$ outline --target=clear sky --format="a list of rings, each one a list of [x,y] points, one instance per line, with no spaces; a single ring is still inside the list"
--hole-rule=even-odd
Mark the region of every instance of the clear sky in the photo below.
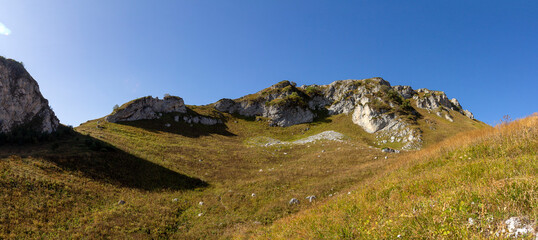
[[[149,95],[162,97],[166,93],[183,97],[187,105],[209,104],[223,98],[236,98],[262,89],[282,80],[291,80],[301,84],[327,84],[336,80],[382,77],[394,85],[410,85],[414,88],[426,88],[445,91],[449,98],[456,98],[479,119],[489,124],[497,124],[504,114],[517,119],[538,111],[538,1],[430,1],[367,1],[225,0],[146,1],[94,0],[90,1],[50,0],[0,1],[0,55],[22,61],[39,84],[41,91],[63,123],[73,125],[108,115],[115,104],[121,104],[136,98]]]

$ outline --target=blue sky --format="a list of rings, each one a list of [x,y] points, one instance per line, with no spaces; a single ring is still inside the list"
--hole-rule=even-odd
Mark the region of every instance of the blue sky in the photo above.
[[[256,1],[249,0],[205,1],[105,1],[101,0],[85,1],[30,0],[22,1],[0,0],[0,22],[12,32],[8,35],[0,33],[0,55],[22,61],[40,85],[41,92],[49,101],[62,123],[74,125],[109,114],[114,106],[142,96],[162,96],[166,93],[183,97],[187,104],[195,105],[208,104],[223,98],[236,98],[262,89],[284,79],[303,84],[327,84],[336,80],[382,77],[395,85],[410,85],[414,88],[426,88],[445,91],[450,98],[457,98],[464,107],[470,109],[478,119],[490,124],[498,123],[504,114],[518,119],[538,111],[538,1],[296,1],[292,0]]]

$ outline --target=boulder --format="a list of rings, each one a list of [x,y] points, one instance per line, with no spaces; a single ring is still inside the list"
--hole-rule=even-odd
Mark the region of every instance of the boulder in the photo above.
[[[292,198],[289,202],[290,205],[299,204],[300,203],[298,199],[294,198]]]
[[[42,133],[50,133],[56,131],[59,125],[59,121],[50,107],[48,101],[44,98],[40,92],[38,84],[26,70],[22,64],[14,60],[0,57],[0,133],[8,133],[17,127],[21,127],[31,131]]]

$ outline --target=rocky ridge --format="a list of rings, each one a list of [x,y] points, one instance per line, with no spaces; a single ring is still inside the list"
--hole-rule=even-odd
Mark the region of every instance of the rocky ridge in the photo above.
[[[16,128],[22,128],[26,131],[31,131],[41,133],[51,133],[57,130],[59,125],[59,121],[50,107],[48,102],[41,94],[38,84],[26,70],[22,64],[14,60],[0,57],[0,133],[9,133]]]
[[[367,133],[375,134],[378,144],[393,142],[399,142],[404,144],[403,149],[416,149],[421,147],[422,139],[421,130],[415,127],[417,118],[421,116],[413,107],[424,109],[449,121],[454,121],[451,114],[460,113],[474,120],[473,115],[468,110],[464,110],[456,99],[449,99],[444,92],[425,89],[414,90],[409,86],[391,86],[389,82],[381,78],[372,78],[368,79],[336,81],[327,85],[313,85],[297,87],[295,83],[287,81],[280,82],[255,94],[248,95],[238,99],[222,99],[214,104],[215,109],[220,111],[247,117],[265,117],[270,125],[284,127],[302,123],[312,122],[316,119],[326,115],[351,114],[352,121],[364,129]]]
[[[422,130],[417,127],[417,121],[421,116],[416,109],[423,109],[448,121],[454,122],[453,114],[461,114],[473,119],[473,115],[468,110],[464,110],[458,100],[448,98],[444,92],[425,89],[414,90],[411,86],[391,86],[388,81],[378,77],[369,79],[355,80],[340,80],[327,85],[313,85],[297,87],[295,83],[288,81],[282,81],[258,92],[236,99],[222,99],[211,105],[218,111],[268,122],[272,126],[285,127],[303,123],[309,123],[327,116],[342,114],[351,115],[352,122],[361,127],[368,133],[375,135],[375,143],[380,145],[390,143],[400,144],[406,150],[421,148],[422,142]],[[180,113],[173,118],[177,122],[181,120],[190,124],[196,124],[213,125],[223,122],[219,119],[189,114],[182,98],[167,96],[162,100],[157,98],[147,97],[134,100],[121,106],[105,119],[110,122],[133,121],[145,119],[159,119],[163,113]]]

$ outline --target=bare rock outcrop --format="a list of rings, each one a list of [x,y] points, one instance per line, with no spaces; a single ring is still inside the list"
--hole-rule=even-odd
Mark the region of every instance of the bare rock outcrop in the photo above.
[[[413,95],[413,98],[416,102],[416,106],[420,108],[425,109],[432,111],[437,111],[437,115],[441,117],[444,115],[440,112],[444,110],[446,111],[453,110],[459,112],[464,115],[471,119],[475,119],[473,115],[469,110],[464,110],[461,105],[457,99],[453,98],[449,100],[445,93],[441,91],[434,91],[426,89],[418,89],[417,92],[421,94]],[[448,121],[453,122],[453,118],[450,114],[446,113],[444,116]]]
[[[109,122],[133,121],[145,119],[156,119],[160,117],[160,114],[165,113],[177,112],[178,113],[186,113],[187,111],[186,107],[182,98],[174,96],[165,96],[163,100],[149,96],[147,97],[140,98],[124,104],[109,115],[104,119]]]
[[[352,121],[367,132],[375,135],[378,144],[393,142],[403,143],[403,149],[413,149],[420,148],[422,143],[422,131],[416,127],[416,120],[421,116],[414,107],[428,110],[429,113],[433,113],[451,122],[455,121],[451,111],[455,111],[473,119],[472,113],[462,109],[460,103],[455,99],[449,99],[444,92],[421,89],[415,90],[409,86],[391,86],[390,83],[380,77],[358,80],[340,80],[327,85],[306,85],[296,88],[294,83],[283,81],[259,92],[237,99],[222,99],[213,106],[220,111],[249,117],[258,116],[269,118],[269,124],[273,126],[289,126],[297,124],[311,122],[321,113],[330,115],[345,114],[351,114]]]
[[[0,133],[8,133],[17,127],[21,127],[27,130],[43,133],[50,133],[56,131],[59,125],[59,121],[50,107],[47,101],[40,92],[38,84],[26,70],[22,64],[14,60],[0,57]]]
[[[239,99],[234,100],[230,99],[222,99],[215,103],[215,109],[232,114],[237,114],[248,117],[259,116],[268,118],[270,126],[277,126],[284,127],[314,121],[315,115],[305,100],[309,97],[304,93],[297,89],[294,83],[287,81],[283,81],[274,85],[255,94],[249,95]]]

